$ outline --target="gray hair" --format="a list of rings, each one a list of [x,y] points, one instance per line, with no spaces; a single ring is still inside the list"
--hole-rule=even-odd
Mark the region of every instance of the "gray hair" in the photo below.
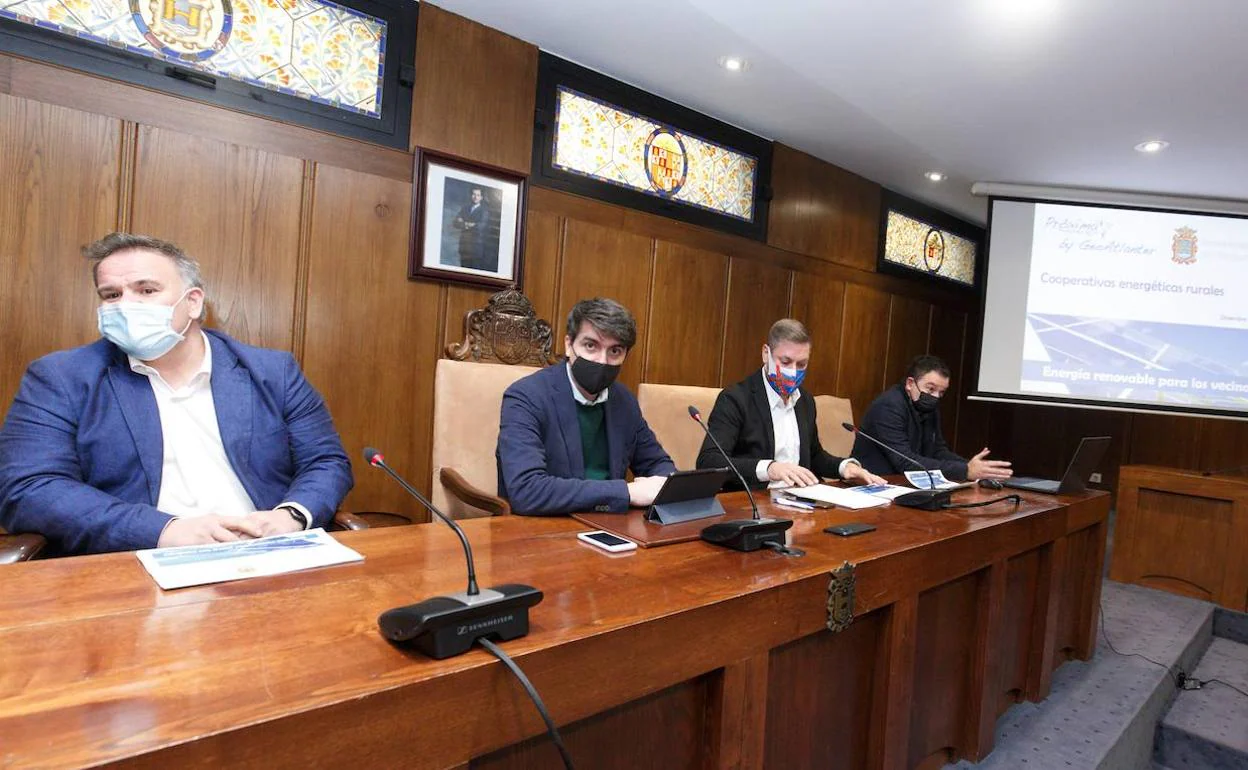
[[[567,336],[574,341],[584,322],[589,322],[591,326],[599,332],[617,340],[627,349],[631,349],[635,344],[637,335],[635,319],[629,310],[614,300],[599,297],[578,301],[569,312],[567,323]]]
[[[790,342],[800,344],[807,344],[811,342],[811,338],[807,329],[800,321],[794,319],[787,318],[776,321],[771,327],[768,336],[768,346],[773,349],[782,342]]]
[[[148,236],[117,232],[113,232],[82,248],[82,253],[91,263],[93,281],[98,287],[98,266],[104,259],[119,251],[141,249],[160,253],[173,261],[187,289],[196,288],[203,290],[204,286],[198,262],[189,256],[180,248],[171,242]]]

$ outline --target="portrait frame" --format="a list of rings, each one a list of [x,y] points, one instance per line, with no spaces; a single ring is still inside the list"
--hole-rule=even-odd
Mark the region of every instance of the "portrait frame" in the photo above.
[[[524,217],[527,199],[527,177],[516,172],[421,148],[414,153],[413,196],[408,278],[454,282],[495,289],[521,286],[523,275]]]

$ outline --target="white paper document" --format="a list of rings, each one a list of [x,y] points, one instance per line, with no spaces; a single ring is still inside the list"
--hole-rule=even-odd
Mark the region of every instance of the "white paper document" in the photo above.
[[[852,491],[885,499],[891,501],[904,494],[910,493],[914,490],[908,487],[888,484],[876,484],[874,485],[863,485],[850,488]]]
[[[137,552],[139,561],[163,590],[285,573],[344,563],[362,561],[364,556],[332,539],[323,529],[318,529],[226,543],[150,549]]]
[[[854,488],[835,487],[823,484],[816,484],[811,486],[790,488],[786,491],[794,496],[830,503],[844,508],[859,509],[873,507],[887,504],[887,499],[859,492]]]
[[[930,475],[935,481],[937,490],[945,489],[950,490],[974,486],[974,482],[954,482],[945,478],[940,470],[931,470]],[[919,489],[930,489],[932,484],[927,471],[906,471],[904,475],[911,485]]]

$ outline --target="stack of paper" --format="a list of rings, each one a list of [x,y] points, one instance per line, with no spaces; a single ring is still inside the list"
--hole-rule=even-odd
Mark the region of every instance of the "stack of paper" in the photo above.
[[[787,490],[790,495],[820,501],[851,509],[860,509],[884,505],[889,501],[884,498],[858,492],[855,488],[847,488],[835,487],[823,484],[817,484],[812,486],[802,487],[793,487]]]

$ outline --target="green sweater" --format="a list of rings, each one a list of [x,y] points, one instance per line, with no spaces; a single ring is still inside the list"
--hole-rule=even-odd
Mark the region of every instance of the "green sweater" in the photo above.
[[[585,478],[589,480],[609,480],[609,453],[605,422],[605,404],[600,403],[589,407],[578,402],[576,406],[584,460]]]

